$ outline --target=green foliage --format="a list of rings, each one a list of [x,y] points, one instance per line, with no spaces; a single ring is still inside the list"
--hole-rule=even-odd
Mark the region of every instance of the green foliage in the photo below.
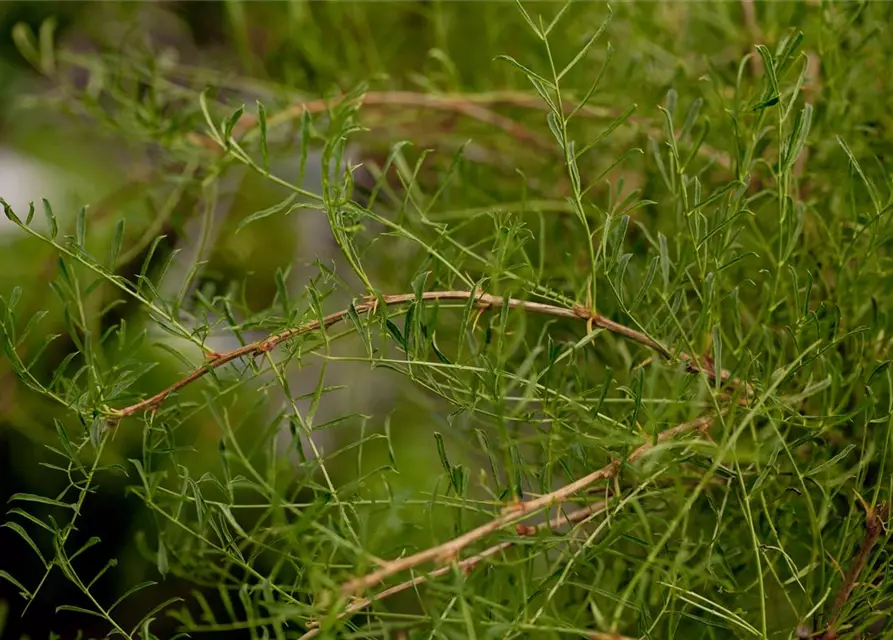
[[[760,4],[761,45],[740,28],[738,3],[605,6],[589,2],[544,6],[323,3],[251,6],[230,2],[226,14],[243,66],[263,81],[192,67],[134,48],[86,56],[54,47],[52,24],[35,33],[18,26],[13,36],[27,61],[57,84],[65,105],[110,136],[161,149],[144,204],[114,216],[98,203],[66,209],[45,199],[25,213],[2,202],[18,242],[41,248],[51,280],[14,283],[0,301],[5,374],[34,423],[50,425],[43,465],[61,478],[58,493],[14,495],[5,526],[44,569],[40,577],[0,573],[30,604],[56,573],[75,586],[83,600],[58,609],[100,618],[111,634],[146,640],[167,633],[246,631],[253,637],[502,637],[785,638],[804,632],[852,638],[882,620],[892,595],[884,521],[892,491],[893,375],[889,367],[893,183],[884,69],[893,47],[883,33],[892,16],[889,4]],[[144,570],[106,602],[94,588],[118,570],[97,536],[74,544],[71,533],[91,531],[81,512],[104,483],[140,500],[137,545]],[[618,465],[566,501],[529,514],[532,523],[602,502],[578,521],[526,532],[502,525],[430,563],[391,573],[388,562],[447,542],[500,516],[504,508],[548,494],[616,461]],[[324,216],[340,256],[297,290],[282,236],[295,216]],[[328,380],[332,368],[360,362],[401,393],[394,411],[355,410],[345,398],[356,390]],[[357,606],[343,586],[385,567],[387,581],[364,596],[445,566],[413,588]],[[176,292],[160,286],[178,255],[165,238],[197,220],[201,235]],[[251,32],[273,16],[289,24],[269,27],[273,44],[285,38],[296,63],[252,51]],[[223,225],[211,214],[231,176],[255,197]],[[245,246],[253,237],[262,245],[251,277],[228,264],[220,245]],[[707,416],[714,421],[702,437],[658,438],[667,428]],[[155,588],[174,577],[189,584],[189,592],[155,597]],[[209,345],[221,333],[245,346],[224,355]],[[317,376],[309,392],[294,389],[294,372]],[[346,407],[333,419],[320,410],[327,403]],[[87,70],[85,86],[71,80],[72,69]],[[482,305],[481,293],[514,302]],[[305,184],[310,169],[318,169],[318,189]]]

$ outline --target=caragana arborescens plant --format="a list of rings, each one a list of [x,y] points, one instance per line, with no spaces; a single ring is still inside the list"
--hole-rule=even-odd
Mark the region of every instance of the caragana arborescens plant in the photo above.
[[[31,606],[55,580],[71,584],[75,600],[52,603],[58,612],[100,619],[104,633],[132,639],[234,633],[255,637],[590,638],[882,637],[890,599],[887,520],[891,486],[891,245],[890,109],[878,71],[892,55],[887,4],[760,5],[744,2],[701,5],[516,5],[314,5],[303,9],[233,4],[226,15],[248,75],[215,72],[134,46],[83,54],[53,45],[52,28],[17,27],[14,39],[25,57],[56,86],[63,105],[106,134],[153,150],[146,202],[68,208],[37,196],[28,211],[3,204],[7,220],[52,275],[8,289],[0,307],[8,386],[51,435],[39,463],[61,483],[59,491],[13,494],[5,525],[19,552],[36,555],[39,574],[0,573]],[[102,547],[102,524],[84,516],[86,506],[111,490],[138,500],[127,572]],[[297,274],[288,220],[326,221],[315,265]],[[303,68],[251,47],[256,28],[277,43],[284,15],[307,34],[288,46]],[[344,52],[322,48],[334,33],[346,43]],[[319,258],[326,242],[337,249],[335,258]],[[250,203],[227,214],[226,199]]]

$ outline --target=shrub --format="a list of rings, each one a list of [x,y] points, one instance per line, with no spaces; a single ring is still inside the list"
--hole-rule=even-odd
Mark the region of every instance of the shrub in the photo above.
[[[17,399],[56,433],[41,464],[65,483],[59,492],[14,494],[6,526],[41,564],[40,576],[0,574],[32,602],[49,579],[63,578],[78,590],[77,603],[55,602],[57,609],[101,618],[108,632],[130,638],[242,631],[253,637],[854,637],[885,624],[891,411],[889,292],[892,188],[886,165],[888,4],[742,4],[694,5],[576,5],[535,7],[329,4],[294,8],[232,5],[227,16],[247,74],[271,76],[262,82],[190,65],[139,43],[85,55],[54,47],[51,28],[15,31],[21,53],[52,81],[63,105],[109,136],[151,153],[144,202],[82,207],[70,216],[46,199],[23,212],[3,203],[34,268],[52,278],[12,289],[2,301],[2,335]],[[132,574],[142,578],[123,586],[84,506],[110,492],[138,499]],[[322,218],[338,253],[295,280],[290,221]],[[222,200],[248,200],[222,217]],[[331,383],[332,369],[361,366]],[[117,597],[96,595],[112,579]],[[276,20],[304,27],[298,38]],[[323,97],[297,94],[299,81]]]

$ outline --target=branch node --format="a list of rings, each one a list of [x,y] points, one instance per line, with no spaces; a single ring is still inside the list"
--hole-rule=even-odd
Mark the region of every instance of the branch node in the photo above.
[[[363,304],[368,312],[373,315],[377,312],[380,302],[379,298],[374,294],[369,294],[363,297]]]
[[[582,319],[589,321],[593,321],[600,316],[592,309],[580,304],[576,304],[572,306],[572,310],[576,316]]]

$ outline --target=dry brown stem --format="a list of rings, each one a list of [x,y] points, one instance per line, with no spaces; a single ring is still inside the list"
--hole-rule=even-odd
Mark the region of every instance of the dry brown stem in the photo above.
[[[373,603],[426,582],[431,579],[448,573],[453,569],[453,565],[446,565],[427,574],[419,575],[411,579],[381,591],[367,598],[356,598],[350,604],[338,617],[345,618],[367,607]],[[520,536],[532,536],[542,531],[555,529],[566,524],[581,522],[589,517],[605,510],[607,506],[606,501],[586,506],[566,514],[561,514],[556,517],[533,526],[518,530]],[[507,540],[492,546],[479,553],[462,560],[456,563],[456,569],[467,575],[479,564],[489,557],[493,556],[515,544],[515,540]],[[317,623],[313,622],[309,624],[310,630],[301,636],[299,640],[307,640],[317,635],[321,630]]]
[[[863,502],[866,512],[866,533],[858,551],[855,556],[850,570],[846,575],[835,599],[832,609],[831,617],[821,640],[834,640],[838,638],[837,631],[841,610],[849,599],[866,564],[873,548],[884,531],[889,511],[887,503],[880,503],[877,507],[873,508]]]
[[[351,595],[378,584],[388,577],[429,562],[450,563],[468,546],[498,530],[525,519],[537,511],[563,502],[598,481],[615,477],[620,472],[621,460],[615,460],[607,465],[554,491],[529,501],[517,503],[506,508],[500,516],[447,542],[406,557],[391,561],[376,571],[349,581],[342,586],[342,594]],[[706,416],[690,422],[681,424],[660,433],[656,442],[660,443],[692,431],[705,432],[713,422],[713,417]],[[642,445],[632,452],[625,461],[631,463],[649,452],[656,445],[649,442]]]
[[[517,140],[543,149],[556,150],[551,140],[535,134],[516,121],[489,108],[497,105],[525,109],[547,111],[548,107],[539,96],[517,91],[506,91],[475,94],[430,94],[406,91],[370,91],[361,96],[363,106],[413,108],[443,111],[467,117],[500,129]],[[304,111],[313,114],[323,113],[333,104],[345,99],[345,95],[326,99],[317,99],[299,102],[268,118],[268,123],[283,122],[300,118]],[[577,111],[578,116],[608,119],[616,118],[621,114],[613,109],[587,105]],[[698,154],[709,158],[719,166],[729,170],[731,164],[725,156],[708,145],[701,145]],[[244,113],[234,129],[233,135],[237,138],[258,124],[257,116]],[[194,133],[188,136],[193,143],[214,150],[223,151],[211,136]],[[658,138],[662,136],[661,130],[650,126],[648,121],[631,117],[629,121],[645,127],[647,135]],[[573,112],[575,105],[572,99],[564,103],[565,113]]]
[[[585,321],[638,343],[655,351],[667,360],[674,354],[671,350],[644,333],[616,322],[578,305],[570,308],[512,298],[505,298],[480,292],[460,291],[434,291],[422,293],[421,299],[425,301],[452,300],[462,301],[474,297],[476,306],[482,309],[507,307],[523,309],[530,312]],[[124,408],[111,410],[111,417],[119,419],[142,412],[155,410],[172,394],[204,376],[213,370],[237,359],[261,355],[290,339],[335,325],[348,317],[350,309],[343,309],[318,320],[272,335],[262,340],[225,353],[214,353],[205,364],[157,394]],[[715,379],[716,374],[711,366],[702,366],[697,359],[681,352],[678,357],[687,362],[687,369],[693,373],[703,372],[711,379]],[[415,293],[380,296],[383,303],[389,306],[405,304],[416,300]],[[367,298],[367,301],[353,307],[358,314],[374,311],[379,304],[379,298]],[[724,369],[720,372],[721,380],[734,386],[742,384],[738,379],[730,380],[730,372]],[[750,396],[750,387],[746,385],[746,389]]]

